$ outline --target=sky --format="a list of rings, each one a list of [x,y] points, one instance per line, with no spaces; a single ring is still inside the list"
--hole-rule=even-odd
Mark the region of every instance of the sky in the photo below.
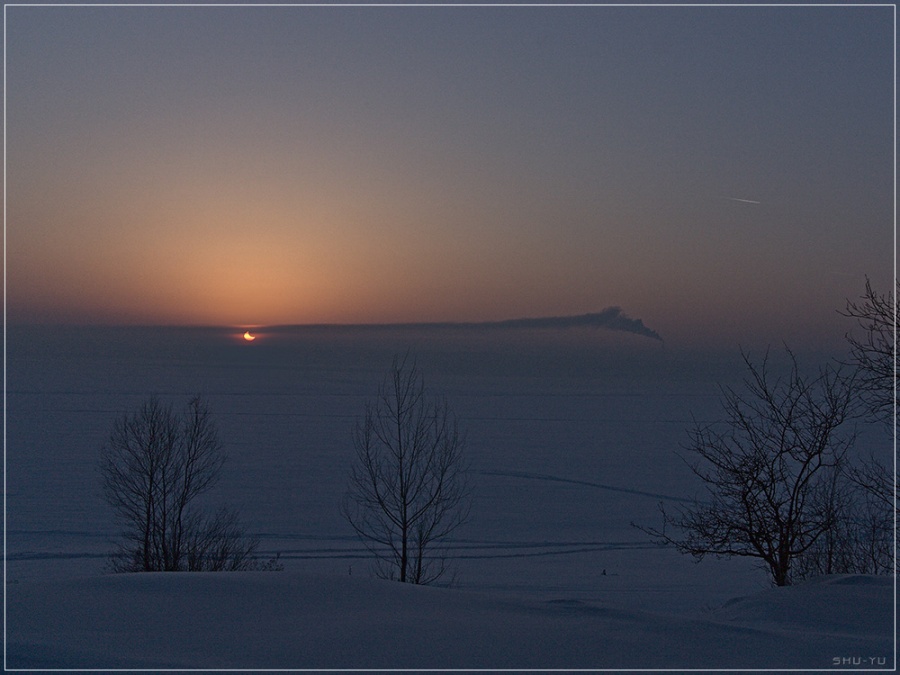
[[[616,306],[674,344],[841,340],[850,325],[835,312],[863,292],[866,274],[885,293],[894,280],[894,8],[890,6],[639,6],[528,7],[78,6],[5,6],[6,313],[11,323],[203,325],[489,321],[584,314]]]

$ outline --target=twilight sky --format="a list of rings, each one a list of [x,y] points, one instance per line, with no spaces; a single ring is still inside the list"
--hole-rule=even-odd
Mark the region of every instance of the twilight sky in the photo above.
[[[226,7],[12,7],[6,7],[7,314],[11,322],[179,324],[272,324],[338,322],[478,321],[591,312],[615,305],[674,342],[837,341],[850,326],[834,312],[863,291],[865,273],[884,292],[892,287],[894,252],[894,7]]]

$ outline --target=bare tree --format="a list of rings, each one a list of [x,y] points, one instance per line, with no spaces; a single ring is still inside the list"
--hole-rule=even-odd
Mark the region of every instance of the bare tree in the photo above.
[[[434,583],[446,572],[445,559],[434,552],[437,543],[445,539],[466,521],[469,511],[467,468],[463,457],[464,444],[456,418],[445,401],[427,397],[418,367],[408,357],[396,358],[374,404],[367,404],[364,419],[355,425],[353,440],[357,461],[351,472],[348,490],[342,502],[342,513],[378,561],[377,574],[383,577],[416,584]]]
[[[114,571],[164,571],[249,568],[257,544],[256,540],[245,537],[234,513],[223,511],[208,519],[195,506],[196,498],[208,491],[215,483],[225,459],[207,405],[198,397],[191,399],[183,415],[176,415],[171,408],[152,396],[135,414],[122,416],[115,421],[108,441],[102,451],[100,468],[106,500],[113,508],[125,528],[119,551],[111,557],[111,565]]]
[[[664,529],[641,528],[659,539],[701,560],[705,555],[750,557],[760,560],[777,586],[790,584],[793,561],[833,529],[837,516],[829,497],[832,481],[855,437],[842,428],[852,415],[853,395],[852,381],[838,370],[824,368],[813,378],[802,376],[796,357],[791,352],[789,375],[773,379],[768,368],[768,353],[758,368],[745,353],[743,359],[750,373],[744,382],[746,394],[723,388],[724,424],[695,424],[687,448],[696,459],[690,466],[708,491],[708,497],[669,515],[663,509]],[[665,526],[674,526],[679,534],[670,534]]]
[[[875,419],[891,425],[895,422],[895,407],[897,400],[895,347],[896,313],[895,299],[890,295],[880,295],[872,288],[871,281],[866,277],[865,292],[858,302],[848,301],[843,315],[855,319],[863,332],[863,337],[858,337],[849,332],[847,339],[851,347],[852,362],[859,371],[857,385],[871,415]]]
[[[884,423],[896,436],[897,388],[896,340],[897,315],[896,294],[878,295],[867,276],[864,293],[857,302],[848,301],[843,316],[855,319],[862,330],[862,338],[849,332],[846,337],[850,345],[852,366],[856,367],[859,393],[869,419]],[[862,505],[853,519],[865,535],[860,538],[857,557],[865,562],[867,572],[893,571],[893,550],[894,522],[900,515],[896,498],[899,489],[897,474],[873,454],[851,467],[846,474],[853,486],[863,491]],[[900,290],[900,281],[895,288]]]

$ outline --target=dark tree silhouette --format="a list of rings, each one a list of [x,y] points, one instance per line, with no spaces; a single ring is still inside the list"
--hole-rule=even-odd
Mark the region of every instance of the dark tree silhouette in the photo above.
[[[863,333],[862,338],[850,333],[846,337],[850,344],[852,363],[858,370],[857,386],[872,418],[893,426],[897,392],[896,386],[895,333],[896,327],[895,298],[890,295],[880,295],[872,288],[871,281],[866,277],[865,292],[858,302],[848,301],[843,315],[856,320]]]
[[[445,401],[427,397],[419,369],[408,357],[396,358],[374,404],[367,405],[364,419],[356,424],[353,437],[357,461],[350,474],[349,487],[342,503],[342,513],[358,535],[377,559],[377,574],[382,577],[417,584],[433,583],[442,577],[447,569],[445,558],[435,554],[436,543],[443,541],[467,519],[469,508],[466,465],[463,454],[464,444],[456,418]]]
[[[853,416],[853,382],[838,370],[824,367],[813,379],[802,375],[796,358],[790,351],[790,372],[786,377],[773,379],[768,369],[768,353],[758,368],[743,354],[750,375],[744,382],[746,393],[723,388],[724,423],[695,425],[687,448],[695,459],[690,467],[702,481],[709,495],[672,515],[663,511],[664,529],[641,528],[662,542],[672,544],[680,551],[702,559],[705,555],[752,557],[760,560],[777,586],[791,583],[792,563],[834,527],[836,514],[829,498],[833,480],[856,436],[841,427]],[[679,532],[669,533],[666,526],[673,526]]]
[[[105,497],[124,526],[123,541],[111,560],[113,571],[157,571],[246,569],[252,566],[257,540],[245,536],[235,513],[223,510],[208,518],[195,505],[196,498],[208,491],[215,483],[225,459],[207,405],[198,397],[193,398],[181,416],[152,396],[136,413],[118,418],[102,451],[100,467]]]
[[[895,354],[896,318],[896,290],[900,289],[900,280],[895,288],[895,294],[880,295],[873,288],[870,280],[867,276],[864,293],[857,302],[848,300],[843,315],[856,321],[863,335],[848,333],[846,337],[850,345],[851,365],[856,368],[859,393],[868,417],[887,426],[892,433],[896,434],[897,386],[897,370]],[[894,523],[900,514],[897,504],[898,478],[892,468],[886,465],[873,454],[851,467],[847,473],[849,481],[864,493],[863,508],[852,516],[857,525],[851,532],[859,542],[856,558],[866,563],[864,569],[876,572],[895,569],[893,545]],[[866,533],[861,537],[860,529]]]

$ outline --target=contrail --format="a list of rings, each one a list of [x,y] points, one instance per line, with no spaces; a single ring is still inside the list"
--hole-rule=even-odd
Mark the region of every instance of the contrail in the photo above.
[[[722,197],[725,199],[738,202],[751,204],[758,205],[763,202],[748,199],[732,197]]]

